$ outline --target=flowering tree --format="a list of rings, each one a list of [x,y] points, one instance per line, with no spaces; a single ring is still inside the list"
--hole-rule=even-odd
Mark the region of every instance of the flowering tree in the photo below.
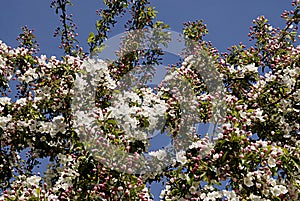
[[[298,200],[300,192],[300,141],[299,137],[300,89],[300,49],[297,45],[297,31],[300,18],[300,2],[296,0],[292,2],[295,10],[281,14],[287,25],[283,29],[273,28],[263,16],[254,20],[249,35],[254,45],[248,48],[241,44],[232,47],[227,53],[221,54],[209,43],[204,40],[207,30],[202,21],[186,22],[183,31],[186,47],[183,60],[180,64],[171,66],[163,82],[154,89],[143,85],[153,77],[153,66],[160,63],[162,52],[159,45],[166,45],[169,39],[164,22],[155,21],[156,12],[147,0],[131,1],[119,0],[105,1],[106,9],[97,11],[101,19],[96,23],[96,31],[88,36],[89,53],[85,53],[76,40],[76,26],[67,11],[71,0],[55,0],[50,4],[61,17],[62,26],[56,29],[55,36],[61,36],[61,47],[66,52],[62,58],[38,56],[38,46],[32,31],[25,26],[19,36],[20,46],[13,49],[0,41],[0,83],[2,95],[0,99],[0,137],[1,141],[0,164],[0,200],[153,200],[148,184],[154,181],[163,181],[165,187],[160,196],[161,200]],[[127,10],[131,15],[125,27],[128,32],[115,61],[107,63],[95,57],[105,48],[103,44],[111,27],[117,23],[116,17],[124,15]],[[167,148],[152,152],[147,151],[150,141],[148,134],[158,129],[172,137],[172,150]],[[215,122],[214,136],[201,138],[194,130],[195,122],[211,122]],[[39,165],[41,158],[49,158],[47,170],[41,174],[34,173],[34,168]],[[147,48],[137,49],[140,40],[152,41]],[[18,88],[12,89],[12,83],[16,83]],[[151,39],[146,34],[152,29]],[[26,156],[20,156],[25,150]],[[138,82],[135,76],[140,76]],[[87,97],[92,93],[92,98]]]

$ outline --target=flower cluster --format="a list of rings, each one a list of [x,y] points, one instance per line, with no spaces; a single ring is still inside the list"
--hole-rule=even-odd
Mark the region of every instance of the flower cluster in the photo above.
[[[160,195],[160,200],[298,200],[300,192],[300,139],[299,135],[300,123],[300,65],[299,60],[300,50],[295,32],[298,28],[299,16],[299,1],[293,1],[294,12],[284,12],[282,16],[286,21],[285,29],[273,28],[263,16],[254,20],[249,34],[254,46],[247,48],[242,44],[232,47],[228,52],[221,55],[211,44],[204,41],[203,36],[207,33],[206,26],[200,21],[186,24],[185,33],[187,38],[196,39],[196,44],[187,43],[186,57],[180,66],[172,66],[161,84],[153,90],[149,87],[131,86],[132,77],[125,77],[134,62],[126,57],[119,64],[109,65],[102,60],[64,55],[61,60],[55,57],[35,56],[34,48],[29,42],[17,48],[10,48],[0,40],[0,89],[2,94],[0,98],[0,200],[141,200],[154,200],[147,183],[154,181],[164,181],[165,186]],[[155,151],[147,152],[151,139],[158,131],[167,133],[171,139],[171,146]],[[195,124],[201,121],[205,123],[214,122],[213,136],[201,137],[195,130]],[[92,50],[106,37],[106,31],[110,27],[107,23],[99,32],[105,34],[96,40],[95,35],[89,39]],[[66,44],[65,50],[70,53],[73,46],[74,38],[72,28],[62,39]],[[113,18],[130,4],[126,1],[106,1],[110,7],[117,6],[119,12],[112,14]],[[46,172],[36,173],[40,160],[45,158],[49,161]],[[145,19],[153,15],[151,6],[148,11],[138,10],[145,15],[141,23],[145,26],[153,25]],[[132,1],[133,8],[145,5],[148,1]],[[54,6],[64,8],[59,3],[71,1],[54,1]],[[129,27],[133,28],[137,26],[133,21]],[[130,56],[136,57],[137,51]]]
[[[125,138],[133,140],[147,141],[153,134],[155,130],[161,130],[163,123],[165,114],[167,109],[167,105],[164,100],[160,98],[161,94],[160,92],[156,94],[151,90],[153,89],[146,87],[148,88],[142,88],[134,92],[124,92],[124,94],[117,94],[113,99],[112,104],[107,110],[111,117],[117,120],[125,132],[127,136]],[[161,128],[158,127],[161,126]]]

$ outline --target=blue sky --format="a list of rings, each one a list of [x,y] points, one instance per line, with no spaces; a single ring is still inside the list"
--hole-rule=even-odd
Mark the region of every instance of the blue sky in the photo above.
[[[279,17],[283,10],[291,8],[291,0],[253,0],[249,1],[233,0],[216,0],[212,1],[196,0],[152,0],[152,5],[159,11],[158,18],[171,26],[171,30],[181,32],[183,22],[191,20],[203,19],[209,30],[209,34],[207,37],[221,52],[225,51],[228,47],[241,41],[247,45],[248,40],[247,34],[253,19],[260,15],[265,15],[270,21],[273,26],[282,26],[285,22]],[[1,1],[0,14],[0,39],[9,45],[13,47],[17,45],[16,38],[20,32],[23,25],[27,25],[35,30],[35,33],[40,44],[41,54],[54,55],[60,55],[63,53],[58,48],[59,42],[58,38],[52,38],[54,30],[59,24],[58,18],[55,14],[54,9],[50,9],[50,1],[42,0],[12,0],[8,1]],[[85,1],[79,0],[73,0],[74,6],[71,11],[74,15],[74,20],[79,27],[79,40],[86,51],[88,51],[88,47],[86,44],[86,40],[89,33],[95,30],[95,22],[98,17],[94,11],[104,6],[101,0],[89,0]],[[124,32],[121,24],[112,30],[111,36]]]
[[[152,5],[159,11],[157,19],[163,21],[171,26],[171,30],[181,32],[184,22],[203,19],[209,30],[209,34],[206,39],[211,41],[214,46],[222,52],[226,51],[227,48],[242,41],[245,45],[249,45],[247,35],[249,31],[249,27],[252,23],[252,20],[263,14],[269,20],[273,27],[282,27],[285,23],[280,17],[282,11],[291,9],[291,0],[253,0],[249,1],[233,0],[209,0],[152,0]],[[45,54],[49,57],[53,55],[60,56],[63,52],[58,49],[59,42],[59,38],[53,38],[53,33],[55,29],[59,24],[58,17],[50,6],[50,1],[42,0],[12,0],[6,1],[2,0],[0,5],[0,39],[8,45],[14,47],[18,44],[16,39],[23,25],[27,25],[29,28],[33,28],[41,49],[40,54]],[[104,6],[101,0],[73,0],[74,5],[71,12],[74,16],[74,22],[78,25],[79,39],[81,46],[83,46],[85,51],[88,51],[86,40],[90,32],[95,30],[95,23],[98,17],[94,11]],[[113,36],[124,32],[122,25],[117,25],[110,35]],[[157,197],[160,191],[160,187],[156,186],[153,192]]]

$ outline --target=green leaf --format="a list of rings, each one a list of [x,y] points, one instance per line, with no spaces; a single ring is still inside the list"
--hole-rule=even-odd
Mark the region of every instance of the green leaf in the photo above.
[[[117,125],[115,124],[117,124],[115,120],[113,119],[109,119],[108,121],[107,119],[107,124]]]
[[[293,157],[291,157],[291,160],[293,163],[298,169],[299,170],[300,170],[300,166],[298,162],[297,163]]]
[[[102,44],[99,46],[95,47],[94,52],[97,53],[101,53],[106,47],[106,45]]]
[[[95,41],[95,36],[94,32],[91,32],[89,35],[88,39],[88,43],[94,43]]]

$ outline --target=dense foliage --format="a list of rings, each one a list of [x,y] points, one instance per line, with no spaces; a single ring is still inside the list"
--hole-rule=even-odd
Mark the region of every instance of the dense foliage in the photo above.
[[[300,18],[300,0],[292,1],[295,10],[281,14],[287,25],[283,29],[275,28],[262,16],[254,20],[249,34],[254,46],[248,47],[242,44],[231,47],[227,53],[221,54],[204,38],[208,31],[202,21],[184,23],[183,34],[187,39],[184,60],[170,68],[164,82],[155,89],[142,85],[152,78],[154,66],[161,63],[163,52],[159,47],[168,43],[167,25],[160,21],[156,21],[156,12],[147,0],[105,0],[106,9],[96,11],[100,18],[96,23],[96,31],[90,34],[87,41],[90,48],[89,53],[83,51],[76,38],[76,26],[68,12],[68,6],[72,5],[70,0],[55,0],[50,4],[60,16],[62,25],[55,32],[55,36],[61,36],[61,47],[66,53],[61,59],[38,54],[38,44],[32,31],[25,26],[18,38],[20,46],[14,49],[0,41],[0,85],[2,94],[0,98],[0,200],[153,200],[148,183],[161,180],[165,187],[160,196],[162,200],[299,200],[300,188],[300,136],[299,132],[300,118],[300,51],[298,29]],[[135,41],[148,38],[144,34],[128,34],[129,39],[121,47],[118,59],[110,63],[91,58],[104,49],[103,42],[108,38],[108,33],[117,22],[117,18],[128,14],[129,21],[124,25],[127,31],[142,30],[145,34],[150,29],[158,31],[153,35],[159,38],[148,48],[137,51],[130,51]],[[164,149],[148,152],[150,140],[146,134],[158,128],[172,138],[174,150]],[[216,122],[213,135],[202,138],[195,131],[195,122]],[[94,108],[88,115],[85,111],[92,105],[79,104],[91,92],[89,86],[95,86]],[[33,172],[43,158],[49,158],[47,170],[41,174]],[[142,75],[139,83],[134,83],[137,79],[123,80],[137,74]],[[134,86],[130,92],[121,93],[128,84]],[[214,89],[209,85],[221,83],[222,87]],[[186,80],[180,85],[177,81],[182,79]],[[145,160],[144,153],[148,154],[149,160]],[[78,105],[84,111],[76,110]],[[135,68],[139,69],[129,76]]]

